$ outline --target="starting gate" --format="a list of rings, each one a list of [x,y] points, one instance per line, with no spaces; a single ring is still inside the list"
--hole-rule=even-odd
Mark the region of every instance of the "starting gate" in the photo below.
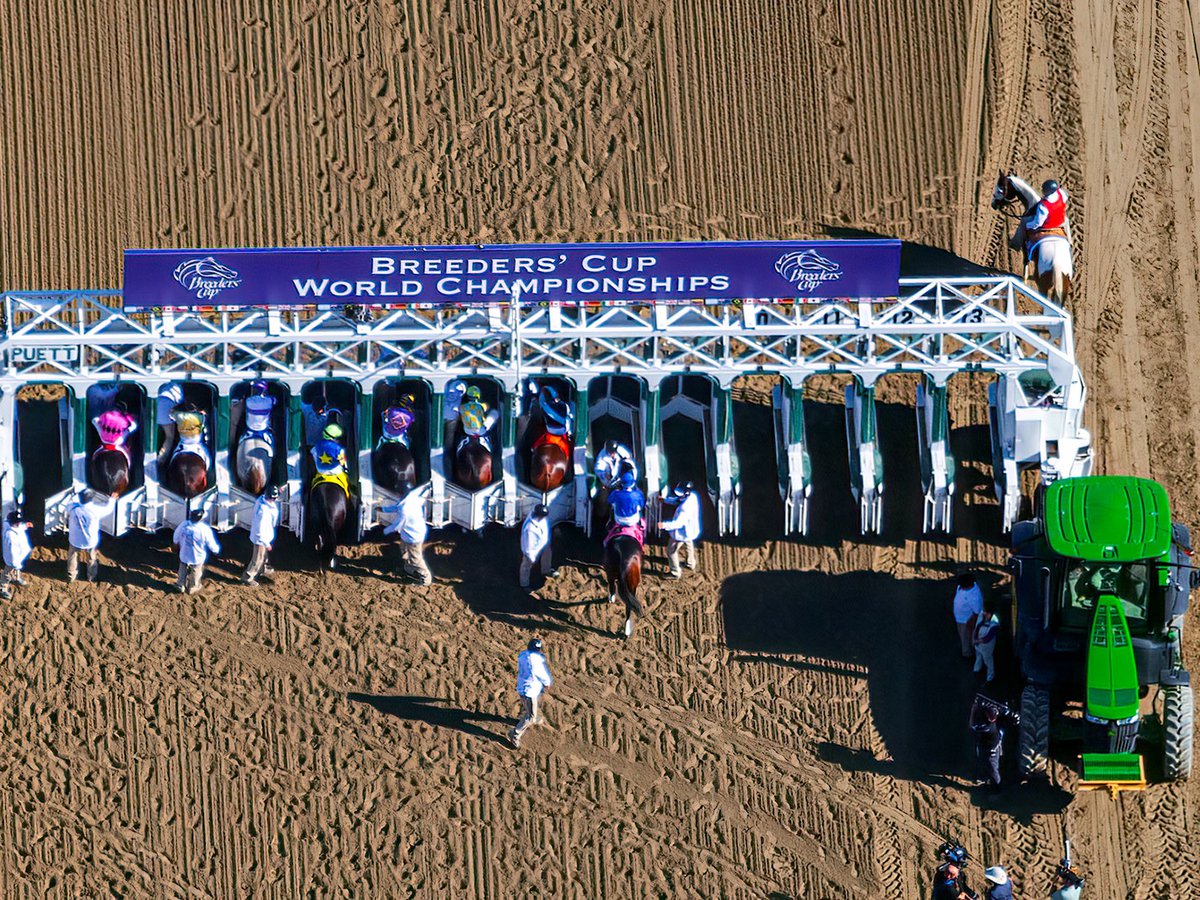
[[[129,499],[111,529],[168,527],[184,508],[164,485],[150,409],[161,388],[174,380],[207,394],[213,457],[210,506],[217,527],[245,526],[245,498],[232,488],[230,408],[246,381],[266,379],[288,399],[286,525],[298,530],[306,472],[300,401],[313,383],[335,381],[363,392],[347,399],[354,427],[347,429],[361,525],[375,521],[379,499],[371,480],[375,384],[388,379],[413,379],[429,386],[429,518],[474,529],[489,521],[515,526],[531,499],[520,483],[517,456],[520,391],[529,379],[557,378],[575,388],[578,433],[572,499],[564,516],[585,527],[589,517],[587,474],[606,422],[625,422],[652,498],[671,476],[660,453],[662,419],[682,415],[704,424],[707,485],[724,531],[738,531],[740,501],[728,392],[735,377],[770,373],[782,379],[774,403],[780,483],[790,531],[804,531],[811,485],[802,403],[803,381],[812,374],[839,373],[853,376],[846,402],[852,478],[865,530],[879,529],[885,481],[875,439],[874,385],[885,374],[908,371],[924,376],[916,407],[927,528],[949,528],[954,466],[946,444],[945,385],[954,373],[983,370],[999,376],[989,395],[997,487],[1007,528],[1017,514],[1021,469],[1036,466],[1065,478],[1091,470],[1091,436],[1080,425],[1086,391],[1075,363],[1070,315],[1011,276],[979,278],[907,278],[896,299],[537,305],[505,300],[485,306],[351,310],[339,307],[123,310],[119,291],[11,292],[2,295],[0,418],[12,434],[17,390],[26,385],[56,381],[73,395],[66,424],[72,440],[71,489],[87,483],[87,390],[97,384],[135,385],[147,398],[143,413],[144,493]],[[492,486],[472,494],[456,484],[441,419],[447,386],[456,379],[488,387],[500,418],[492,445],[498,461]],[[675,388],[680,376],[703,376],[713,387],[708,401],[689,399]],[[0,440],[0,471],[14,472],[16,440]],[[0,479],[0,498],[6,511],[17,497],[13,478]],[[48,527],[52,526],[65,494],[48,497]],[[620,395],[619,382],[637,386],[633,400]]]

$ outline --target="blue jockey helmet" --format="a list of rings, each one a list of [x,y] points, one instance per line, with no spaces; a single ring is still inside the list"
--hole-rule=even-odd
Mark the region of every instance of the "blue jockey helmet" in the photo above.
[[[265,394],[268,390],[268,385],[266,381],[262,380],[257,380],[252,383],[251,388],[252,393]]]
[[[633,473],[627,470],[620,475],[619,483],[622,488],[628,489],[636,487],[636,479]]]

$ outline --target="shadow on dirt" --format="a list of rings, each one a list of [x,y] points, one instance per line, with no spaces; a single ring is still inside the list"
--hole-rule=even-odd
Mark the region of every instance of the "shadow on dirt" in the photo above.
[[[477,712],[445,705],[450,702],[444,699],[413,695],[371,695],[359,693],[347,693],[347,699],[352,702],[364,703],[385,714],[409,721],[419,721],[438,728],[449,728],[470,736],[501,743],[507,743],[503,735],[482,727],[478,723],[491,723],[503,725],[516,725],[515,719],[491,713]]]
[[[857,674],[859,669],[839,670],[838,663],[865,668],[872,719],[891,759],[879,760],[870,752],[827,743],[817,747],[822,757],[851,771],[871,771],[903,779],[962,789],[979,777],[967,724],[970,707],[977,688],[969,663],[961,658],[950,608],[954,588],[952,580],[928,579],[900,580],[884,573],[862,572],[836,575],[810,571],[745,573],[731,577],[722,585],[721,602],[726,643],[738,661]],[[1060,809],[1069,797],[1062,793],[1020,789],[987,799],[988,804],[1018,816]],[[791,655],[816,659],[792,659]]]

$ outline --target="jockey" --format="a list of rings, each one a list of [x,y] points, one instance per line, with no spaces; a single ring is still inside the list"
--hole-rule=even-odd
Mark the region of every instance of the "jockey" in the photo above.
[[[330,422],[325,428],[322,434],[322,438],[311,448],[311,454],[317,471],[320,475],[334,477],[341,476],[346,473],[347,460],[345,450],[339,442],[344,433],[340,425],[335,422]]]
[[[594,471],[597,478],[604,487],[611,489],[617,482],[623,470],[631,473],[636,484],[638,473],[637,464],[629,448],[615,440],[608,440],[603,449],[596,457]]]
[[[1068,194],[1054,179],[1044,181],[1042,188],[1043,198],[1035,205],[1028,215],[1027,232],[1035,232],[1054,229],[1065,229],[1067,224],[1066,208],[1068,201]]]
[[[626,471],[620,476],[618,488],[610,493],[608,499],[612,513],[613,520],[617,525],[626,526],[636,526],[642,521],[645,507],[645,498],[643,493],[637,486],[636,476],[631,471]]]
[[[410,394],[404,394],[395,405],[387,407],[382,414],[382,430],[380,443],[394,441],[408,447],[408,438],[407,431],[416,418],[412,408],[415,404],[415,398]]]
[[[268,392],[267,382],[260,380],[254,382],[251,386],[251,391],[245,401],[245,429],[248,433],[272,442],[271,427],[271,414],[276,401]]]
[[[96,429],[101,443],[101,450],[118,450],[128,454],[126,446],[126,439],[139,428],[136,418],[129,413],[123,401],[117,401],[113,407],[92,419],[92,423]]]
[[[546,432],[550,434],[569,437],[574,432],[574,405],[561,400],[556,390],[551,385],[544,385],[541,389],[538,399],[538,403],[544,419]]]
[[[476,437],[484,437],[493,424],[495,420],[486,403],[482,399],[479,387],[471,386],[466,389],[463,400],[459,408],[459,416],[463,431],[466,435]]]
[[[208,453],[205,443],[206,433],[205,429],[206,414],[191,403],[184,403],[171,410],[171,417],[175,423],[179,440],[172,455],[173,456],[186,452],[194,453],[208,462]]]

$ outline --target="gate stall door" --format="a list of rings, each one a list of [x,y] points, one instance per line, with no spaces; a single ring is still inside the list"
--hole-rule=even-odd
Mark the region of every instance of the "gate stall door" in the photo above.
[[[545,376],[528,378],[522,397],[522,413],[517,422],[516,437],[516,469],[518,484],[518,501],[517,518],[522,521],[538,503],[545,503],[549,509],[551,522],[575,521],[575,499],[577,474],[581,482],[586,474],[586,448],[578,443],[577,399],[575,386],[566,378]],[[562,402],[567,404],[573,415],[574,423],[567,434],[566,467],[560,484],[546,491],[534,481],[535,445],[547,431],[538,398],[544,389],[551,389]],[[559,442],[552,440],[548,446],[557,447]],[[557,452],[548,450],[536,455],[554,453],[557,457]]]
[[[722,487],[717,458],[718,403],[721,391],[709,377],[696,375],[668,377],[660,385],[660,409],[662,460],[662,519],[666,520],[674,515],[676,509],[670,492],[675,485],[692,482],[701,499],[705,530],[708,534],[723,533],[718,510],[722,503]]]
[[[593,469],[595,459],[609,440],[616,440],[630,449],[638,466],[640,482],[645,490],[647,483],[647,454],[646,433],[648,398],[649,393],[645,382],[635,376],[613,375],[594,379],[588,384],[587,397],[588,440]],[[594,471],[588,473],[588,510],[585,518],[590,526],[589,533],[598,528],[602,529],[608,515],[605,493],[595,478]],[[657,476],[657,458],[654,471]]]
[[[204,415],[205,426],[201,444],[208,458],[203,490],[190,497],[184,494],[184,484],[181,479],[186,463],[179,451],[182,441],[176,437],[169,457],[160,471],[160,488],[162,500],[162,518],[159,526],[173,530],[187,518],[189,510],[200,508],[206,511],[206,521],[216,525],[217,487],[216,467],[217,449],[216,436],[220,427],[218,418],[217,391],[211,384],[197,381],[187,381],[179,383],[183,398],[182,406],[192,405]]]
[[[283,383],[268,381],[266,393],[274,402],[270,414],[268,433],[270,440],[269,450],[257,436],[247,439],[246,402],[255,382],[247,381],[235,385],[229,394],[229,450],[226,461],[230,482],[228,525],[250,529],[255,504],[264,487],[274,485],[280,489],[279,508],[286,508],[289,477],[288,449],[289,445],[288,428],[290,393]],[[259,487],[257,478],[265,467],[265,484]]]
[[[340,425],[343,433],[339,441],[345,452],[349,491],[350,514],[347,519],[347,533],[341,537],[344,542],[361,540],[362,520],[361,505],[359,501],[360,389],[356,383],[343,379],[318,379],[304,385],[301,391],[300,442],[300,497],[292,500],[293,510],[301,523],[301,534],[306,536],[305,511],[313,480],[317,473],[311,450],[320,441],[324,428],[333,421]]]
[[[127,487],[117,497],[112,514],[102,520],[101,527],[104,532],[118,537],[133,527],[143,527],[147,493],[145,483],[146,433],[153,423],[148,414],[147,394],[141,385],[125,382],[109,382],[90,386],[86,393],[85,414],[81,422],[85,454],[84,479],[87,485],[102,496],[110,495],[112,485],[104,482],[104,474],[98,466],[102,462],[98,457],[102,442],[94,420],[102,414],[120,405],[137,421],[137,428],[127,439]],[[105,471],[111,473],[113,469],[106,458]]]
[[[369,515],[369,526],[391,523],[395,517],[394,513],[382,513],[380,508],[396,503],[399,499],[400,484],[394,462],[399,451],[395,448],[383,446],[383,420],[388,409],[403,403],[411,407],[414,418],[406,433],[407,452],[413,457],[414,485],[419,488],[431,481],[431,441],[432,389],[426,381],[413,378],[387,378],[376,383],[369,398],[370,422],[363,425],[371,450],[371,475],[373,491],[373,508]]]
[[[510,422],[509,400],[499,382],[484,376],[461,379],[467,388],[476,387],[492,424],[483,436],[490,455],[490,475],[484,466],[479,470],[485,477],[485,483],[477,487],[466,483],[464,476],[470,453],[464,449],[469,442],[461,424],[461,409],[455,414],[451,396],[447,395],[443,402],[444,454],[443,458],[450,521],[468,530],[478,530],[486,524],[503,518],[503,443],[504,429]],[[465,471],[460,473],[460,457]]]
[[[15,441],[14,493],[24,513],[33,523],[33,527],[47,534],[66,527],[65,512],[75,496],[72,443],[73,399],[70,389],[60,384],[39,384],[22,387],[17,393]]]

